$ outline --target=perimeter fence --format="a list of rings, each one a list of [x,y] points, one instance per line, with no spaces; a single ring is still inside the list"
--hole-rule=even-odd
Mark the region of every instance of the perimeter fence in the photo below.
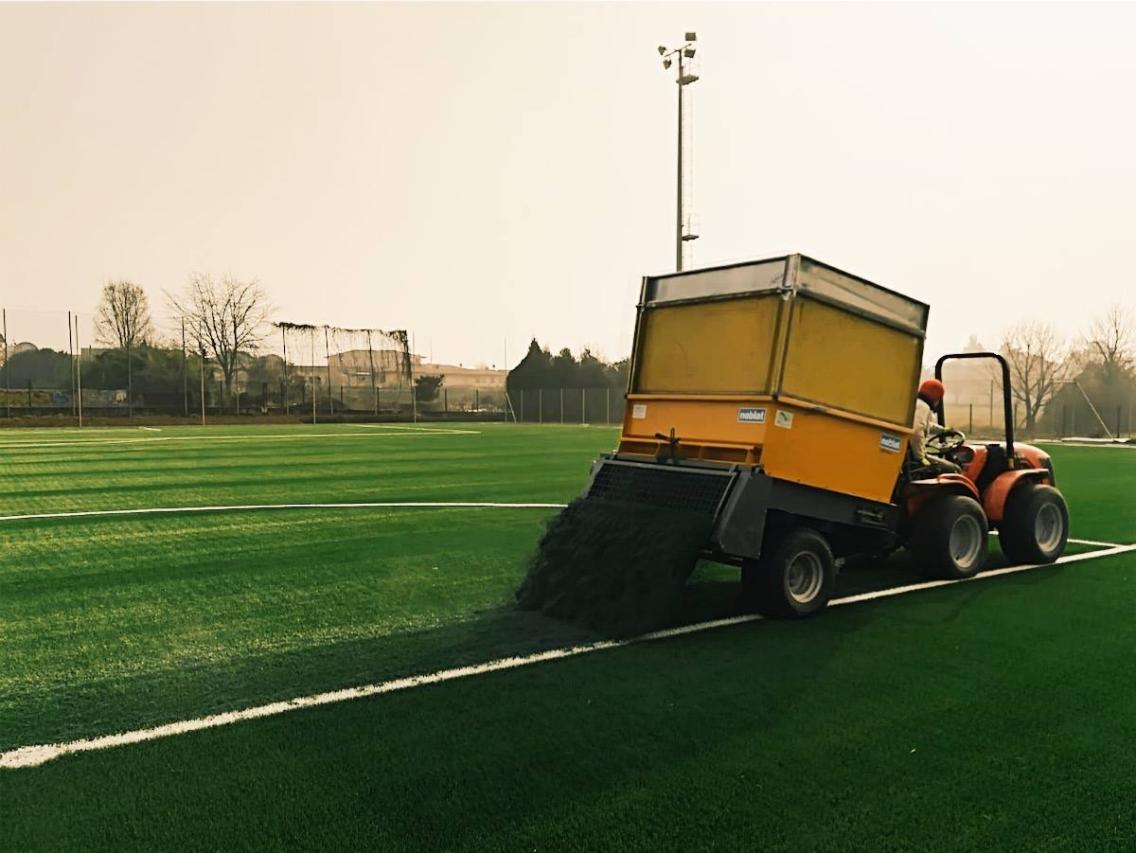
[[[528,423],[618,423],[622,417],[622,389],[566,387],[506,392],[506,371],[494,368],[431,364],[409,351],[405,332],[274,323],[263,329],[255,350],[234,354],[227,366],[201,347],[192,330],[179,329],[154,342],[126,347],[101,340],[93,314],[2,308],[0,359],[0,418],[7,422],[148,418],[208,419],[256,417],[318,422],[359,419],[398,420],[433,419],[504,420]]]
[[[411,352],[404,332],[277,323],[266,326],[254,350],[237,353],[227,367],[198,345],[191,331],[180,328],[147,345],[126,348],[100,339],[93,313],[0,308],[0,423],[111,418],[174,418],[195,420],[240,417],[316,421],[363,419],[393,420],[438,419],[496,420],[535,424],[618,424],[623,420],[623,387],[544,387],[506,390],[505,369],[430,364]],[[1136,431],[1136,397],[1126,385],[1113,392],[1071,382],[1042,410],[1032,430],[1026,430],[1019,409],[1016,420],[1021,437],[1131,437]],[[1000,383],[987,364],[954,364],[945,375],[947,422],[977,438],[994,438],[1005,432]]]

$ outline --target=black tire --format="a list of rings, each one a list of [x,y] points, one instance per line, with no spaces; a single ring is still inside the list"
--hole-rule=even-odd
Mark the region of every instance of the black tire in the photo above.
[[[945,579],[963,579],[972,577],[980,571],[985,563],[988,549],[988,521],[980,504],[971,497],[962,495],[945,495],[931,501],[921,509],[915,518],[909,548],[923,573],[930,577]]]
[[[1064,552],[1068,540],[1069,516],[1066,503],[1060,492],[1052,486],[1036,483],[1025,483],[1012,490],[1007,499],[1002,522],[999,526],[1000,549],[1010,562],[1018,564],[1043,564],[1055,562]]]
[[[834,557],[825,536],[810,528],[801,527],[789,531],[758,560],[743,561],[742,572],[743,595],[747,606],[766,616],[785,618],[800,618],[810,616],[824,609],[832,595],[835,573]]]

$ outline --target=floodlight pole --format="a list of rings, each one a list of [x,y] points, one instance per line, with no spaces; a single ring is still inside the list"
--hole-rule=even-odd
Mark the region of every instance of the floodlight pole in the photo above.
[[[676,271],[683,270],[683,129],[683,52],[679,50],[677,56],[677,181],[675,246],[676,256]]]
[[[696,33],[686,31],[683,46],[670,51],[664,46],[658,47],[658,53],[663,58],[664,69],[668,69],[672,62],[676,62],[677,106],[677,160],[675,244],[676,270],[681,272],[684,266],[683,251],[684,242],[698,238],[696,234],[684,234],[684,192],[683,188],[684,170],[684,130],[683,91],[684,87],[697,81],[699,77],[689,71],[686,60],[694,58]]]

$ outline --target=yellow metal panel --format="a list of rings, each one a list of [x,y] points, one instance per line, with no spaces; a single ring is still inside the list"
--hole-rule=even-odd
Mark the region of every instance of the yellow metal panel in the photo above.
[[[918,337],[817,301],[799,298],[794,301],[781,393],[872,417],[899,425],[909,425],[918,383],[922,345]]]
[[[634,397],[627,404],[623,433],[624,438],[643,438],[652,439],[658,434],[668,435],[673,427],[677,437],[685,444],[713,443],[732,444],[747,448],[759,447],[763,443],[771,404],[769,398],[756,397],[749,399],[676,399],[638,398]]]
[[[891,431],[828,413],[812,411],[777,403],[770,412],[761,459],[764,469],[769,476],[882,502],[889,502],[899,474],[909,438],[908,430]]]
[[[768,391],[775,339],[777,312],[780,301],[775,295],[656,307],[644,310],[640,335],[635,391],[643,392],[688,393],[760,393]]]

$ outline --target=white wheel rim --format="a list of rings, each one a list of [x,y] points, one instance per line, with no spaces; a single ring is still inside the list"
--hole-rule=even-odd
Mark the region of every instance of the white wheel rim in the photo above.
[[[790,598],[798,604],[809,604],[818,596],[823,584],[823,568],[820,558],[814,553],[807,551],[802,551],[793,556],[789,563],[786,575],[786,591]]]
[[[968,570],[975,565],[980,554],[983,542],[983,532],[979,521],[973,516],[968,514],[957,517],[951,529],[948,546],[952,561],[962,570]]]
[[[1062,516],[1057,506],[1051,503],[1046,503],[1039,509],[1035,518],[1034,531],[1036,543],[1042,551],[1051,552],[1059,545],[1064,531],[1064,525]]]

